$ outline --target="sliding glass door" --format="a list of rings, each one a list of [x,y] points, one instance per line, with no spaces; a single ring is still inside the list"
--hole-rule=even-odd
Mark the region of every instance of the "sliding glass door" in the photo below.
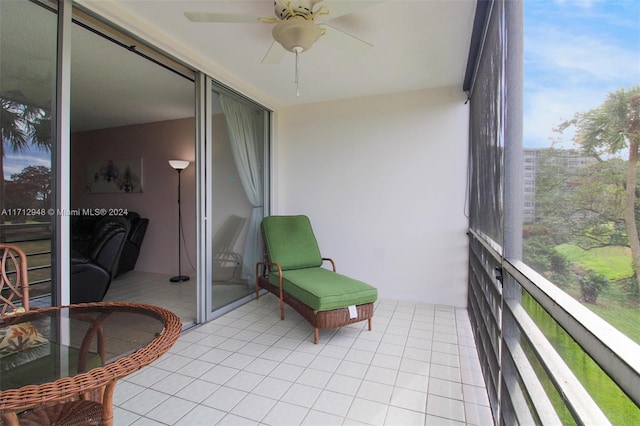
[[[55,205],[54,182],[55,163],[52,159],[52,153],[55,145],[52,122],[55,112],[57,12],[55,3],[45,3],[41,5],[36,2],[2,0],[0,5],[0,99],[2,107],[0,111],[1,133],[0,170],[2,174],[0,181],[0,242],[18,245],[28,256],[28,278],[33,306],[46,306],[51,304],[53,230],[56,218],[53,209]]]

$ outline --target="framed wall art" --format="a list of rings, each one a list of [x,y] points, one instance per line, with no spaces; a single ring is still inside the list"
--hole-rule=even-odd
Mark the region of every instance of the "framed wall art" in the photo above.
[[[88,193],[138,193],[142,192],[142,158],[137,159],[115,160],[106,160],[87,164],[86,169],[86,188]]]

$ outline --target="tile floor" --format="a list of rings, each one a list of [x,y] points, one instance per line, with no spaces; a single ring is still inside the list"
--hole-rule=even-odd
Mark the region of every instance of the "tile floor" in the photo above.
[[[279,320],[278,299],[271,295],[266,295],[204,325],[186,331],[170,351],[154,363],[119,381],[114,396],[114,425],[323,425],[489,425],[493,424],[466,309],[383,300],[376,303],[372,332],[366,329],[366,321],[334,330],[321,330],[319,345],[313,345],[311,326],[287,306],[285,321]]]

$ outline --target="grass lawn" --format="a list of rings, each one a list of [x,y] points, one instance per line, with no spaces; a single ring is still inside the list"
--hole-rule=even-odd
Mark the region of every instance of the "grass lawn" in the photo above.
[[[587,250],[582,249],[574,245],[567,244],[563,244],[556,247],[557,251],[573,263],[587,270],[595,271],[603,275],[611,281],[616,281],[633,275],[633,270],[630,249],[626,247],[617,246],[598,248]]]
[[[633,276],[633,271],[630,251],[629,247],[608,247],[589,250],[584,250],[574,245],[564,244],[555,248],[572,263],[576,264],[585,269],[594,271],[606,277],[611,283],[607,288],[603,289],[596,304],[585,303],[584,305],[605,320],[636,342],[640,344],[640,307],[629,302],[621,286],[616,284],[616,281]],[[579,293],[579,288],[575,288],[575,292],[570,291],[576,298]]]

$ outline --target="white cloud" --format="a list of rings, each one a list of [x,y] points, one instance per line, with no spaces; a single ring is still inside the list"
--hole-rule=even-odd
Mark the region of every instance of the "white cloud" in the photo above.
[[[51,161],[49,153],[42,151],[34,151],[27,153],[7,153],[3,165],[3,171],[5,179],[10,179],[11,175],[22,172],[25,167],[32,166],[43,166],[51,168]]]
[[[564,120],[572,118],[575,113],[582,112],[595,108],[602,104],[609,92],[640,83],[640,56],[637,45],[631,41],[627,47],[605,38],[595,27],[590,34],[571,35],[569,26],[559,28],[541,25],[528,31],[525,40],[525,89],[524,134],[525,146],[549,147],[551,137],[556,138],[560,136],[551,130]],[[572,133],[566,132],[562,137],[565,142],[564,147],[571,146]]]
[[[557,139],[561,137],[564,142],[563,147],[567,148],[572,145],[572,132],[566,132],[562,135],[553,132],[553,128],[557,127],[561,122],[572,118],[576,112],[582,112],[599,106],[605,99],[603,94],[586,88],[566,86],[568,87],[559,87],[539,88],[534,91],[529,91],[525,94],[524,129],[524,141],[526,147],[549,147],[551,143],[551,138]]]
[[[547,28],[535,32],[539,33],[528,38],[525,43],[528,60],[537,67],[543,67],[555,74],[568,74],[567,77],[571,77],[573,73],[582,74],[582,77],[607,81],[616,80],[637,80],[640,73],[640,59],[637,51],[629,50],[617,45],[609,43],[597,37],[597,34],[592,35],[574,35]]]

